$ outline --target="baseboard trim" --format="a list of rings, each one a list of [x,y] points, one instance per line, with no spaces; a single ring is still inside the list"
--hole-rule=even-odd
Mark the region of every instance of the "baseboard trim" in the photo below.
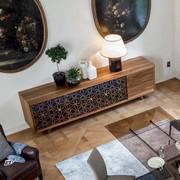
[[[6,136],[7,135],[11,135],[18,132],[25,130],[29,128],[28,124],[24,123],[23,124],[16,126],[12,128],[10,128],[6,130],[5,131]]]
[[[170,76],[170,77],[158,80],[156,80],[156,84],[157,84],[170,80],[170,79],[177,78],[176,76]],[[180,78],[179,76],[178,80]]]
[[[176,75],[176,78],[180,80],[180,75]]]

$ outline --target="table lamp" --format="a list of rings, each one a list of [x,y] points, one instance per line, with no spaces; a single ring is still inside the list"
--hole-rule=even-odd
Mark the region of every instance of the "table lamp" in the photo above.
[[[111,72],[115,72],[123,70],[122,69],[121,57],[125,56],[127,54],[127,50],[121,36],[116,34],[112,34],[105,36],[103,45],[101,49],[101,55],[107,58],[109,58],[109,67]]]

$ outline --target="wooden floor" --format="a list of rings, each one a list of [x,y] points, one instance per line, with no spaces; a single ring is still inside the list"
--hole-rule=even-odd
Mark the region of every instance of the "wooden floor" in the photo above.
[[[180,81],[176,79],[172,79],[158,85],[156,92],[150,95],[142,100],[139,99],[134,101],[101,113],[63,127],[55,129],[51,133],[47,134],[42,134],[38,135],[34,134],[31,130],[26,130],[22,132],[9,136],[10,140],[23,142],[35,147],[37,147],[40,151],[40,158],[43,170],[44,178],[50,180],[59,180],[64,179],[55,167],[56,163],[72,156],[86,151],[99,145],[100,145],[108,142],[116,138],[104,127],[109,124],[113,123],[125,118],[129,117],[158,106],[162,107],[165,110],[172,116],[176,118],[180,118]]]

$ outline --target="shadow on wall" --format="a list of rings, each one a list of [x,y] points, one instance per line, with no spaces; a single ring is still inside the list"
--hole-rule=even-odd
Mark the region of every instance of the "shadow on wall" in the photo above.
[[[93,55],[89,58],[89,61],[91,61],[93,65],[97,68],[106,67],[104,66],[109,66],[109,62],[108,58],[103,57],[100,53],[100,51],[99,51]]]

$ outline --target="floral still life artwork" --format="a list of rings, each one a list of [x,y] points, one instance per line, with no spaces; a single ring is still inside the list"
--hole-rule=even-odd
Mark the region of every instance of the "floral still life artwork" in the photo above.
[[[93,13],[97,29],[103,37],[107,35],[108,34],[118,34],[122,36],[124,41],[129,41],[134,39],[143,32],[148,22],[150,14],[150,10],[151,2],[150,0],[92,0]]]
[[[37,4],[36,0],[0,0],[0,71],[5,72],[13,72],[18,71],[33,63],[33,62],[39,54],[42,49],[45,42],[44,36],[45,32],[45,29],[42,14],[43,14],[39,2]]]

